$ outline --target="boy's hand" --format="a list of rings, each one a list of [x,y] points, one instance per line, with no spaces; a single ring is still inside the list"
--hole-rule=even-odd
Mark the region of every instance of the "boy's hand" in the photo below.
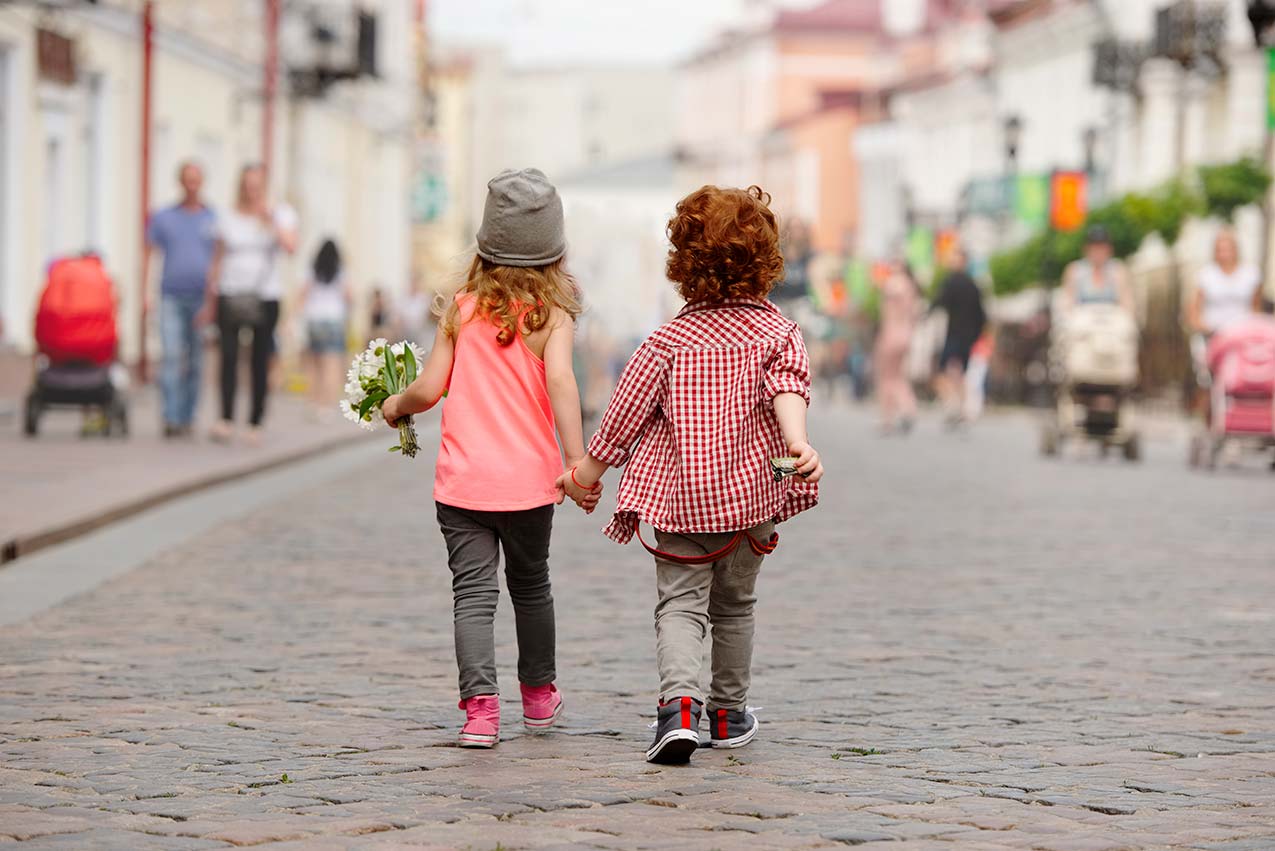
[[[400,410],[401,394],[395,394],[386,399],[382,404],[381,410],[387,424],[392,428],[397,428],[397,420],[401,418],[402,414]]]
[[[816,483],[822,478],[824,471],[818,452],[806,441],[793,441],[788,448],[790,455],[797,459],[796,468],[807,482]]]

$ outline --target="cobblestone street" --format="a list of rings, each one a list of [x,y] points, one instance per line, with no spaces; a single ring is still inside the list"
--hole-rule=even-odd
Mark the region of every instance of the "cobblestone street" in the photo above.
[[[512,617],[503,599],[497,634],[505,701],[504,741],[492,752],[460,750],[446,557],[429,500],[433,445],[414,463],[366,447],[371,476],[348,474],[196,535],[132,571],[0,633],[0,845],[12,838],[32,848],[192,849],[268,843],[271,848],[809,848],[881,843],[891,849],[1040,849],[1044,851],[1187,848],[1244,851],[1275,848],[1275,477],[1255,462],[1210,474],[1189,472],[1177,431],[1152,442],[1142,466],[1084,456],[1049,462],[1037,458],[1034,426],[1024,415],[992,418],[965,434],[944,434],[930,421],[908,440],[878,438],[865,414],[819,410],[814,435],[829,467],[821,507],[781,528],[784,540],[763,571],[753,695],[763,725],[756,741],[740,751],[700,751],[689,768],[659,768],[642,761],[654,708],[653,569],[637,545],[621,549],[600,536],[606,507],[587,519],[570,506],[559,511],[553,562],[565,724],[550,736],[525,736],[518,721]]]

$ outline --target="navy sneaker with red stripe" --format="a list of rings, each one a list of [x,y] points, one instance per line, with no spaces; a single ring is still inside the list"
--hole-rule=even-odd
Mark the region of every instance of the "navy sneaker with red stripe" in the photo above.
[[[709,719],[711,739],[711,746],[717,748],[738,748],[747,744],[755,737],[758,727],[758,720],[754,714],[745,710],[732,710],[718,708],[709,710]]]
[[[689,697],[677,697],[659,705],[654,743],[646,753],[646,760],[651,763],[668,764],[686,764],[700,744],[699,731],[701,703]]]

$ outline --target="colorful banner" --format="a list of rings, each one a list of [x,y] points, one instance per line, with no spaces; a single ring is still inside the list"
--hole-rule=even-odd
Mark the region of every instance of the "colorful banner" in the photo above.
[[[1269,128],[1275,131],[1275,46],[1267,49],[1268,65],[1267,92],[1267,119]]]
[[[905,258],[917,281],[921,282],[923,286],[928,286],[935,273],[934,235],[932,231],[923,227],[915,227],[908,233],[905,249]]]
[[[1075,231],[1083,225],[1087,215],[1087,176],[1084,172],[1074,171],[1060,171],[1052,173],[1050,195],[1050,224],[1057,230],[1066,232]]]
[[[1049,178],[1044,175],[1020,175],[1015,178],[1013,209],[1014,217],[1019,221],[1033,230],[1043,229],[1049,223],[1050,211],[1050,187]]]

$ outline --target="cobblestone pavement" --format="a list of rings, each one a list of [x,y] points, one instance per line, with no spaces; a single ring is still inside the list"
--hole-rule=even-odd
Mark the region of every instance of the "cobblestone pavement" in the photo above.
[[[902,850],[1194,848],[1240,851],[1275,848],[1275,479],[1256,465],[1207,475],[1187,472],[1180,443],[1154,443],[1143,466],[1083,457],[1049,463],[1035,458],[1032,426],[1022,417],[986,422],[968,435],[945,435],[929,424],[907,442],[876,438],[864,416],[824,412],[816,433],[831,468],[820,509],[787,525],[779,552],[764,567],[754,693],[763,723],[758,740],[742,751],[701,751],[690,768],[658,768],[642,762],[653,705],[652,571],[638,549],[612,546],[597,533],[601,518],[560,511],[554,565],[567,722],[559,733],[528,737],[515,724],[512,627],[506,603],[497,634],[506,693],[505,741],[490,753],[457,749],[448,574],[428,498],[429,462],[383,458],[374,481],[338,480],[197,537],[130,573],[18,626],[0,629],[0,836],[37,848],[191,849],[260,844],[276,848],[809,848],[865,844]]]
[[[67,530],[90,526],[120,510],[309,454],[359,437],[335,411],[317,421],[303,398],[276,392],[270,402],[270,418],[259,447],[240,442],[229,446],[213,443],[205,436],[214,416],[216,391],[205,387],[195,438],[168,442],[160,434],[159,392],[152,386],[136,390],[130,396],[130,434],[129,438],[80,438],[81,415],[73,410],[50,411],[42,422],[39,436],[33,439],[22,435],[20,420],[0,418],[0,549],[0,560],[27,554],[66,537]],[[244,414],[245,401],[240,399],[240,417]]]

